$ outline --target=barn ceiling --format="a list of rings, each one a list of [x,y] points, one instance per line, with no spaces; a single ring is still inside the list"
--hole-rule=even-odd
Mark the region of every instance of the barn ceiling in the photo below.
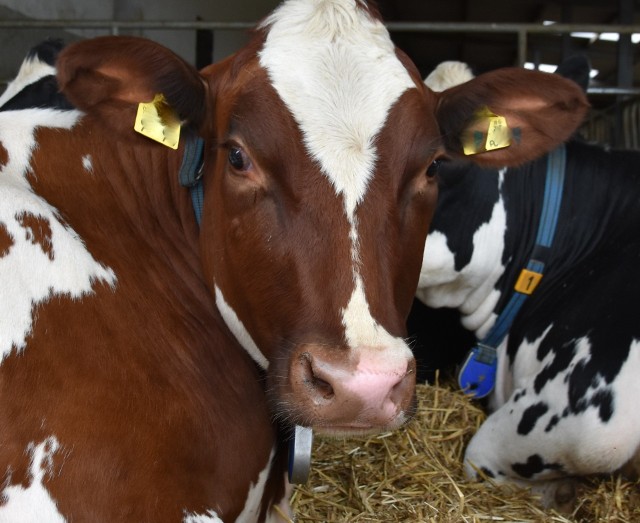
[[[379,0],[378,4],[385,20],[393,25],[394,22],[452,22],[492,24],[547,24],[551,22],[574,25],[576,32],[582,32],[586,25],[637,25],[640,30],[640,0],[383,0]],[[424,75],[443,60],[460,60],[468,63],[476,73],[506,66],[518,65],[518,34],[492,30],[461,33],[396,31],[391,32],[397,45],[409,54]],[[557,64],[565,57],[578,53],[587,54],[597,75],[592,79],[591,90],[600,92],[620,87],[640,91],[640,43],[622,43],[598,38],[594,35],[590,38],[548,33],[527,35],[526,60],[533,63]],[[612,94],[591,95],[593,105],[605,106],[616,101]]]

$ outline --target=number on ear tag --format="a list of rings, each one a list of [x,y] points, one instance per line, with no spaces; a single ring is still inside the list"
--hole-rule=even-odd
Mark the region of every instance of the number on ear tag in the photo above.
[[[139,104],[134,126],[134,130],[141,134],[173,149],[178,149],[180,133],[180,122],[177,116],[173,110],[167,103],[162,94],[156,94],[152,102],[144,103]]]
[[[488,151],[508,147],[510,143],[509,129],[506,122],[506,118],[501,116],[492,116],[488,118],[489,122],[486,144],[485,145],[485,150]]]
[[[519,292],[527,295],[531,295],[535,290],[540,282],[543,276],[543,274],[526,269],[522,269],[518,279],[515,284],[514,289]]]

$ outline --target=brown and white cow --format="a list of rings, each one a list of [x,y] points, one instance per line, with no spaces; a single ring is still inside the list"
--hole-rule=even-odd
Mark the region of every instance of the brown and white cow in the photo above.
[[[410,418],[414,405],[415,362],[405,339],[405,320],[416,288],[425,238],[436,199],[434,166],[443,155],[460,155],[464,135],[484,132],[478,112],[490,110],[505,117],[518,137],[511,146],[474,157],[484,165],[515,164],[543,153],[571,135],[587,107],[580,89],[557,77],[515,69],[496,72],[437,95],[425,88],[417,70],[392,43],[374,7],[360,0],[287,0],[257,28],[252,42],[233,56],[198,73],[170,51],[148,40],[130,37],[106,37],[75,43],[63,51],[56,64],[61,92],[77,109],[36,108],[0,112],[0,503],[1,522],[160,522],[277,521],[274,505],[286,500],[280,431],[297,423],[334,436],[394,429]],[[175,151],[133,131],[138,102],[149,102],[161,94],[182,123],[180,144]],[[196,221],[190,195],[177,178],[195,137],[204,140],[202,175],[204,200],[200,227]]]

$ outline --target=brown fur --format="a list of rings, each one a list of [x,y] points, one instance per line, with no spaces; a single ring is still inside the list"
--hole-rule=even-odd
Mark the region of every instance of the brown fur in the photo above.
[[[5,147],[0,143],[0,168],[4,166],[8,163],[8,153]]]
[[[14,240],[4,224],[0,222],[0,258],[8,254],[11,248],[14,244]]]
[[[14,470],[11,481],[28,484],[26,446],[54,434],[61,445],[46,483],[62,514],[76,521],[180,521],[186,511],[203,513],[211,508],[230,522],[242,511],[249,486],[266,465],[275,436],[256,366],[227,331],[206,288],[200,263],[196,228],[188,192],[178,185],[177,175],[182,150],[174,152],[135,134],[129,125],[121,125],[123,135],[114,135],[104,118],[132,119],[129,107],[122,111],[111,103],[118,90],[101,99],[83,82],[70,82],[64,92],[78,103],[85,93],[91,100],[85,107],[89,114],[69,134],[41,128],[37,133],[38,147],[33,157],[34,175],[30,180],[35,192],[61,211],[68,225],[79,235],[95,258],[115,271],[118,279],[115,290],[97,284],[93,294],[76,301],[58,295],[32,312],[37,319],[24,353],[12,353],[1,365],[0,397],[13,399],[0,402],[0,470]],[[103,41],[86,41],[62,55],[60,66],[71,78],[96,78],[87,63],[83,74],[76,73],[68,60],[80,65],[82,55],[90,61],[106,49]],[[47,222],[27,214],[19,218],[27,235],[51,257],[56,254]],[[277,502],[283,494],[281,465],[270,494]],[[81,156],[90,152],[94,171],[89,175],[82,169]],[[149,88],[136,74],[140,91]],[[123,86],[128,79],[122,77],[112,83]],[[179,72],[170,81],[180,83]],[[132,73],[138,64],[130,63]]]
[[[50,260],[54,260],[54,253],[52,248],[51,237],[52,232],[48,220],[30,213],[24,213],[18,217],[18,221],[24,229],[28,240],[30,240],[34,245],[37,244],[41,247],[43,253],[47,255]]]

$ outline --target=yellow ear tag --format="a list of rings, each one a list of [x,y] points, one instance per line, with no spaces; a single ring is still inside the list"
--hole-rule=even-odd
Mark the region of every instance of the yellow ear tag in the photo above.
[[[152,102],[144,103],[139,103],[134,128],[135,131],[175,150],[178,148],[180,132],[180,122],[175,112],[167,103],[162,94],[156,94]]]
[[[477,113],[476,118],[468,131],[463,135],[463,151],[465,155],[471,155],[507,147],[510,145],[510,131],[505,117],[499,116],[492,113],[487,107]],[[486,133],[481,130],[486,125]]]

